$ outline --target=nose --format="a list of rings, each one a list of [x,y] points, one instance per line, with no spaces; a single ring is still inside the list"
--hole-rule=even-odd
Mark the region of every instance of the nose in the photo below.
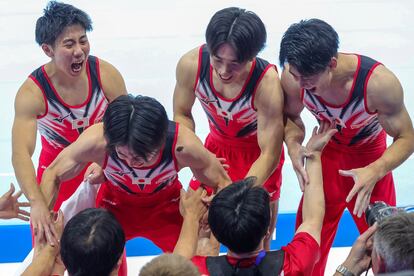
[[[76,44],[76,46],[74,48],[74,55],[75,57],[79,57],[83,55],[83,51],[81,46],[80,44]]]

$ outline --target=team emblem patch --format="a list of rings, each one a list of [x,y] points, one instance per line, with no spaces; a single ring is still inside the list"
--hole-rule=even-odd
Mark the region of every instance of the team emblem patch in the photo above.
[[[89,125],[89,119],[88,117],[84,117],[82,118],[76,119],[72,121],[72,129],[76,129],[88,127]]]

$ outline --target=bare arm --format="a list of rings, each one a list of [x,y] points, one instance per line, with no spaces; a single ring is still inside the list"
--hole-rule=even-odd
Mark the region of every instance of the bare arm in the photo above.
[[[104,93],[109,102],[112,102],[116,98],[121,95],[126,95],[127,91],[125,83],[123,78],[119,71],[112,65],[105,61],[100,59],[100,67],[101,79]]]
[[[95,162],[99,164],[102,164],[105,154],[105,141],[103,137],[103,128],[101,123],[90,127],[81,134],[76,141],[64,149],[55,159],[45,171],[42,178],[41,189],[46,205],[51,209],[55,202],[61,182],[72,178],[79,174],[84,167],[90,162]],[[57,235],[49,216],[44,215],[47,217],[42,217],[39,221],[33,222],[34,227],[39,234],[43,235],[44,232],[48,241],[53,245],[57,242]]]
[[[173,103],[174,121],[186,126],[194,132],[195,130],[195,123],[191,111],[195,101],[195,94],[193,89],[195,84],[198,67],[198,48],[192,50],[188,53],[183,56],[179,61],[177,65],[176,72],[176,83],[174,91],[173,99]]]
[[[301,98],[301,89],[298,83],[294,80],[293,76],[288,72],[288,64],[282,73],[281,82],[284,93],[284,113],[286,117],[286,122],[284,130],[284,140],[287,146],[289,155],[295,172],[298,178],[301,190],[303,191],[305,183],[308,183],[309,179],[304,167],[304,159],[306,155],[306,150],[302,145],[305,135],[305,127],[301,118],[300,114],[304,107]]]
[[[257,111],[257,132],[258,142],[261,152],[257,160],[252,165],[246,176],[254,176],[257,178],[255,185],[261,186],[267,179],[278,165],[283,144],[283,93],[276,70],[274,68],[270,68],[266,73],[258,89],[255,99],[255,104]]]
[[[321,153],[323,148],[337,131],[336,129],[332,129],[328,123],[322,123],[318,131],[316,127],[314,128],[312,136],[308,142],[306,147],[311,154],[306,160],[306,170],[309,176],[309,184],[305,186],[304,190],[302,211],[303,221],[295,233],[304,232],[308,232],[320,245],[320,236],[323,220],[325,213],[325,205],[323,185],[321,159]]]
[[[12,131],[12,161],[17,180],[24,194],[31,204],[36,203],[43,200],[40,190],[37,184],[36,175],[34,165],[31,159],[35,148],[37,127],[37,116],[42,114],[45,110],[45,104],[40,89],[34,84],[32,80],[27,79],[17,93],[15,100],[15,114]]]
[[[341,170],[340,175],[352,177],[355,183],[353,188],[347,197],[347,203],[357,194],[355,207],[353,213],[359,216],[364,212],[369,203],[372,191],[376,183],[388,173],[397,167],[409,157],[414,152],[414,131],[412,123],[404,104],[403,97],[403,91],[400,83],[393,73],[382,66],[378,66],[375,70],[368,84],[368,88],[367,93],[368,97],[367,101],[369,110],[378,112],[378,120],[388,135],[392,136],[394,140],[391,146],[387,148],[381,157],[372,163],[364,167],[346,171]]]
[[[178,254],[187,258],[191,259],[195,254],[197,246],[198,236],[200,221],[202,217],[206,212],[207,208],[202,200],[202,197],[206,196],[206,191],[200,187],[199,189],[193,192],[186,192],[183,190],[181,190],[180,204],[180,212],[184,219],[179,238],[175,247],[173,253]]]
[[[81,134],[76,141],[64,149],[55,159],[45,171],[42,178],[41,186],[41,190],[50,209],[54,205],[54,201],[59,189],[61,182],[71,179],[80,173],[89,162],[95,162],[99,165],[102,165],[105,154],[105,147],[106,143],[103,134],[103,127],[101,122],[90,127]]]
[[[219,188],[220,189],[231,183],[230,179],[219,160],[210,152],[205,148],[197,136],[190,130],[184,126],[180,126],[179,131],[178,139],[176,147],[176,156],[180,168],[189,167],[192,171],[195,177],[201,182],[215,189]]]

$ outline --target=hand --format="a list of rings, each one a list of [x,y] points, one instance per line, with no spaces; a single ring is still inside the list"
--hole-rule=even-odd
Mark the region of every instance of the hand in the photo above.
[[[225,158],[219,157],[216,156],[216,157],[219,161],[226,172],[228,172],[229,166],[230,168],[229,164],[226,163],[227,161]]]
[[[30,204],[27,202],[18,202],[18,198],[22,195],[22,190],[13,195],[15,191],[14,183],[10,183],[10,189],[5,194],[0,197],[0,218],[6,219],[17,218],[25,221],[29,221],[30,213],[19,208],[23,207],[30,207]]]
[[[47,242],[52,246],[56,246],[58,243],[57,238],[58,240],[58,235],[52,222],[51,215],[49,210],[45,203],[43,197],[42,199],[31,202],[31,214],[30,214],[32,226],[33,227],[34,235],[37,236],[37,235],[41,236],[45,235]]]
[[[183,189],[181,190],[180,197],[180,212],[183,217],[191,216],[193,218],[197,221],[200,221],[204,214],[206,213],[207,209],[206,205],[202,200],[202,198],[206,196],[207,192],[203,189],[199,188],[195,191],[190,190],[192,191],[187,192]]]
[[[350,202],[355,195],[358,194],[353,212],[353,214],[359,217],[364,213],[370,201],[371,194],[378,180],[378,173],[374,170],[368,166],[367,167],[354,169],[350,170],[339,170],[339,174],[346,177],[353,177],[354,185],[352,189],[349,193],[346,199],[346,202]]]
[[[306,153],[310,154],[313,152],[322,152],[323,149],[332,137],[332,136],[336,134],[338,130],[335,128],[333,128],[332,124],[322,121],[319,127],[314,127],[311,137],[307,143],[306,148],[308,152]]]
[[[50,211],[51,216],[55,217],[53,222],[52,222],[55,227],[58,237],[59,241],[63,232],[64,224],[63,213],[60,209],[57,213]],[[43,248],[47,245],[47,241],[44,235],[39,233],[40,232],[35,232],[34,237],[35,235],[34,259],[35,258],[40,255]],[[59,247],[55,245],[54,249],[56,250],[56,255],[59,251]]]
[[[94,185],[96,184],[100,184],[104,182],[105,182],[105,176],[102,169],[98,164],[94,163],[93,163],[85,170],[84,180],[88,180],[90,184]]]
[[[377,229],[377,225],[375,224],[367,229],[364,233],[360,235],[354,243],[348,256],[343,265],[356,275],[361,275],[363,271],[368,270],[370,265],[371,259],[371,255],[373,243],[373,235]]]
[[[306,171],[304,165],[305,157],[309,156],[307,152],[307,149],[301,145],[297,143],[293,145],[292,145],[288,148],[288,152],[291,160],[293,168],[297,176],[299,182],[300,188],[302,192],[304,191],[304,187],[309,183],[309,179]]]

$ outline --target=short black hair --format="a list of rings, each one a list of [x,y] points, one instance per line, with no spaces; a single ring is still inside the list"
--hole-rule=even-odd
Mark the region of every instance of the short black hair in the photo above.
[[[267,36],[265,27],[262,21],[254,12],[235,7],[229,7],[216,12],[209,22],[205,35],[208,49],[211,54],[215,55],[222,44],[226,43],[230,44],[235,51],[239,62],[241,63],[252,59],[264,48]]]
[[[70,275],[83,276],[98,276],[109,275],[115,268],[119,259],[123,252],[125,244],[125,236],[120,224],[110,212],[101,208],[89,208],[82,211],[69,220],[63,231],[60,244],[61,245],[60,252],[62,260]]]
[[[235,182],[220,191],[213,199],[209,208],[208,221],[212,232],[218,241],[236,253],[247,253],[256,250],[262,240],[267,233],[270,222],[270,198],[268,192],[262,188],[253,186],[256,179],[255,177],[248,177],[248,178]]]
[[[311,19],[307,20],[302,20],[298,23],[292,24],[283,35],[280,46],[279,61],[282,68],[286,62],[291,66],[293,66],[302,76],[311,76],[319,73],[325,70],[329,63],[332,57],[336,57],[338,52],[339,40],[338,34],[331,25],[320,19]]]
[[[88,14],[81,10],[71,5],[54,1],[49,2],[44,10],[44,15],[39,18],[36,23],[35,36],[35,40],[39,45],[46,44],[53,46],[56,41],[57,37],[63,32],[66,27],[79,24],[87,31],[91,31],[93,28],[91,19]]]
[[[115,146],[128,146],[138,156],[147,160],[148,155],[161,148],[165,141],[168,129],[168,116],[163,106],[154,98],[146,96],[121,95],[109,104],[103,118],[104,134],[107,140],[107,148],[111,155],[115,150]]]

